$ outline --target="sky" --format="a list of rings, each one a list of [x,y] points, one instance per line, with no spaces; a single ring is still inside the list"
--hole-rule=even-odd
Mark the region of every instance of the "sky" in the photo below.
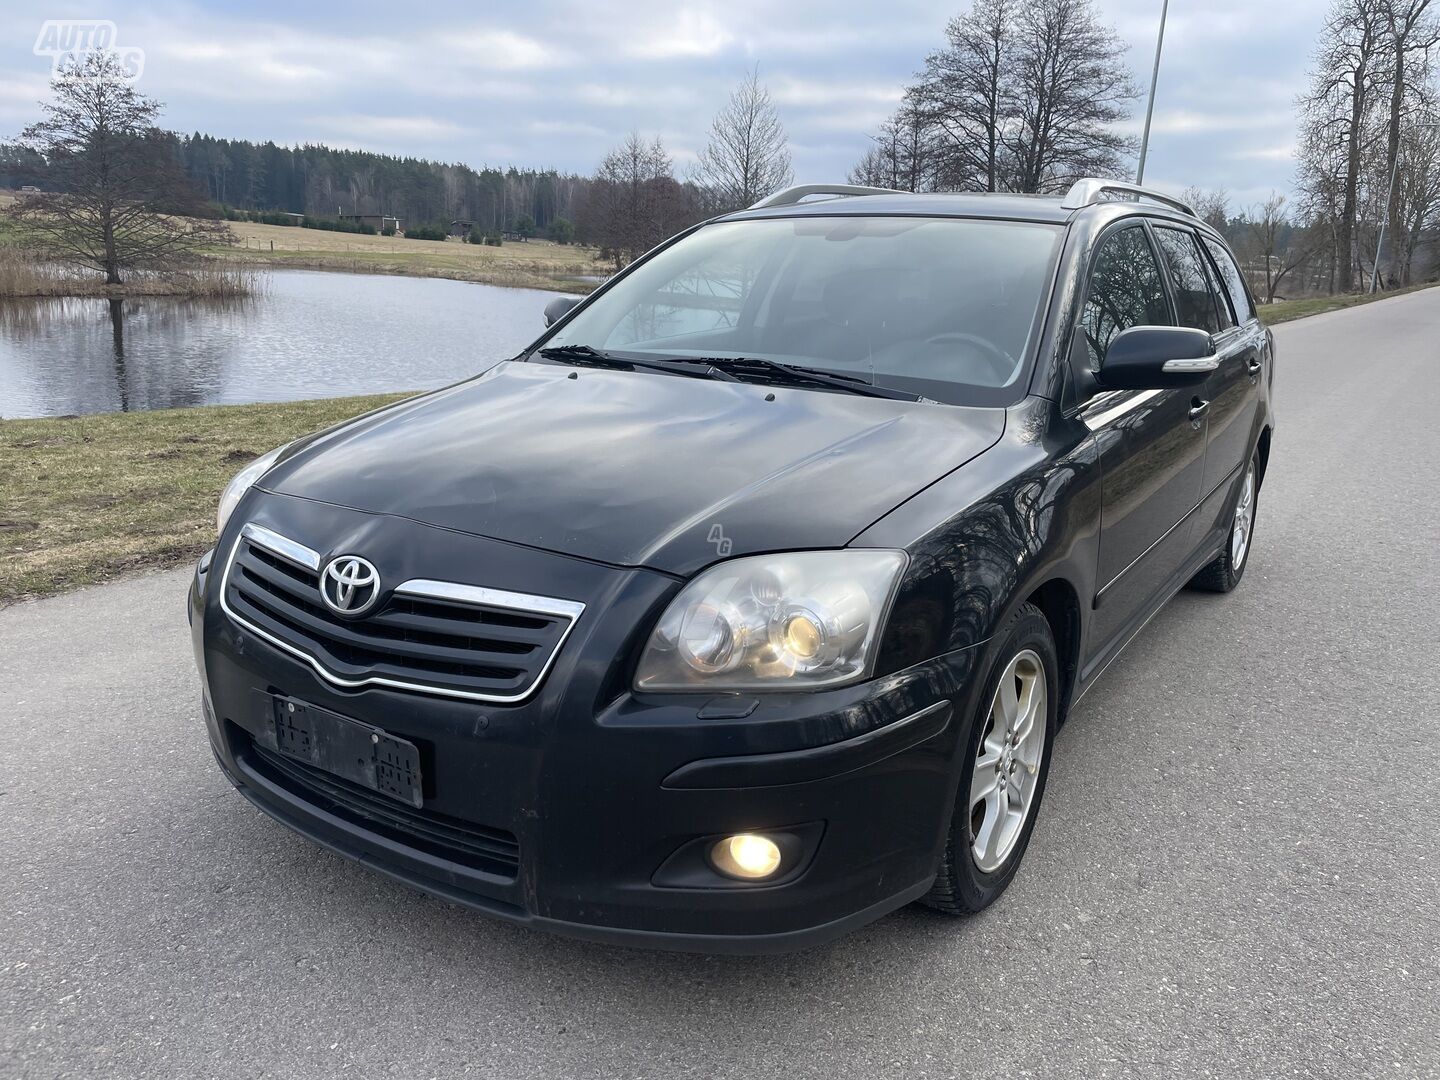
[[[45,95],[52,60],[34,52],[46,19],[110,20],[117,48],[144,50],[140,88],[166,105],[161,124],[176,130],[286,144],[312,142],[479,165],[538,167],[590,173],[608,149],[632,130],[662,138],[682,176],[704,143],[711,119],[738,80],[757,63],[789,134],[797,183],[842,181],[929,52],[943,44],[945,23],[970,2],[820,0],[693,2],[689,0],[481,0],[469,3],[282,2],[65,4],[7,0],[0,26],[0,139],[11,137],[38,115],[35,102]],[[1327,0],[1171,0],[1147,169],[1147,184],[1177,192],[1189,185],[1226,189],[1236,210],[1292,187],[1295,105],[1325,12]],[[1140,84],[1148,86],[1161,0],[1096,0],[1099,14],[1130,46],[1126,57]],[[1138,135],[1143,117],[1143,98],[1130,127]]]

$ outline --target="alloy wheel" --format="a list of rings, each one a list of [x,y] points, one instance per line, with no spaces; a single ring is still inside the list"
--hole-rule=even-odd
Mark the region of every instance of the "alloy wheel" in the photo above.
[[[1242,566],[1248,552],[1254,519],[1256,484],[1256,472],[1253,460],[1248,466],[1235,512],[1230,542],[1231,548],[1231,565],[1237,570]]]
[[[1033,804],[1045,747],[1048,718],[1047,681],[1043,663],[1035,651],[1026,649],[1010,659],[1001,677],[985,720],[987,728],[978,745],[969,798],[971,850],[976,867],[987,874],[1000,868],[1015,848]]]

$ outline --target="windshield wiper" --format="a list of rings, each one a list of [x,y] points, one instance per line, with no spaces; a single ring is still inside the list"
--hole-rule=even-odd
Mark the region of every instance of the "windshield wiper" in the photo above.
[[[901,390],[875,385],[861,378],[755,357],[678,357],[663,359],[643,359],[602,351],[587,345],[566,345],[539,349],[539,355],[545,359],[577,365],[620,370],[653,370],[672,374],[734,382],[748,377],[757,378],[776,385],[821,386],[861,395],[896,400],[923,401],[921,396]]]
[[[633,371],[638,370],[654,370],[687,377],[713,378],[722,381],[739,381],[735,376],[709,365],[702,369],[685,362],[656,359],[639,359],[605,352],[586,345],[566,345],[539,349],[539,355],[546,359],[581,366]]]
[[[709,358],[677,358],[677,362],[705,364],[724,373],[758,375],[778,384],[824,386],[862,395],[896,400],[921,401],[920,395],[874,384],[856,376],[839,374],[799,365],[794,365],[757,357],[713,357]]]

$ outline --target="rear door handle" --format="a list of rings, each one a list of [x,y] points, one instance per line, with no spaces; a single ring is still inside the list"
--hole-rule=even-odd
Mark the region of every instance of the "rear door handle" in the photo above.
[[[1189,417],[1192,422],[1197,421],[1204,417],[1210,405],[1209,400],[1201,399],[1198,396],[1192,399],[1192,406],[1189,412]]]
[[[1258,376],[1261,372],[1263,368],[1262,361],[1257,357],[1253,356],[1247,359],[1247,371],[1250,376]]]

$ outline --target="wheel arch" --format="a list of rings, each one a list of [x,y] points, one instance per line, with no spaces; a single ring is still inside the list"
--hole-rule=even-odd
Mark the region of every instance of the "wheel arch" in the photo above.
[[[1059,675],[1061,692],[1057,715],[1061,724],[1066,721],[1078,673],[1081,633],[1081,607],[1078,594],[1073,584],[1063,577],[1052,577],[1030,591],[1023,602],[1032,604],[1040,610],[1048,622],[1055,641],[1060,667]]]

